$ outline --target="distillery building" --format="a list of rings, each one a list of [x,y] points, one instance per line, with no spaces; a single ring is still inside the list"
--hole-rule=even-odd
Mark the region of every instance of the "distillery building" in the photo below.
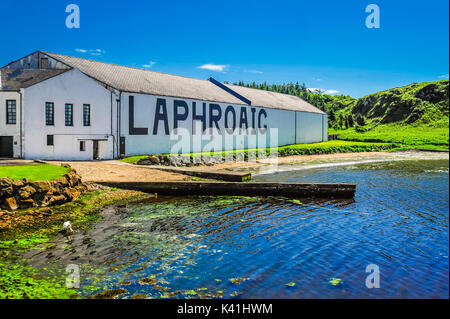
[[[198,152],[208,150],[220,150],[241,149],[327,141],[327,115],[316,107],[295,96],[237,86],[219,82],[211,78],[207,80],[196,79],[46,52],[38,51],[0,68],[0,157],[51,160],[78,160],[111,159],[134,155],[181,152]]]

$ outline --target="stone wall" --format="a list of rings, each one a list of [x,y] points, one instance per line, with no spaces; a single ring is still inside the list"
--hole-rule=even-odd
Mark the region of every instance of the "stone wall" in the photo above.
[[[82,183],[81,178],[72,168],[70,171],[62,177],[58,179],[49,181],[37,181],[31,182],[27,179],[19,180],[13,180],[7,177],[0,179],[0,208],[12,211],[19,209],[37,207],[45,207],[65,203],[77,198],[84,192],[88,190],[88,186]]]

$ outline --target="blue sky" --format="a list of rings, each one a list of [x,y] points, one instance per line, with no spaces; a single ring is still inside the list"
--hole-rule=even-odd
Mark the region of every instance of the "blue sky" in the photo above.
[[[448,78],[449,68],[449,5],[447,0],[409,1],[402,0],[332,1],[244,1],[205,1],[201,0],[179,1],[104,1],[72,0],[22,1],[2,0],[0,6],[3,31],[0,43],[0,66],[37,50],[47,51],[204,79],[211,76],[221,81],[236,82],[240,80],[271,83],[304,82],[307,86],[358,97],[381,90],[414,82],[431,81]],[[380,29],[368,29],[365,25],[367,4],[376,3],[380,9]],[[80,29],[68,29],[65,24],[67,14],[64,9],[71,3],[78,4],[80,11]]]

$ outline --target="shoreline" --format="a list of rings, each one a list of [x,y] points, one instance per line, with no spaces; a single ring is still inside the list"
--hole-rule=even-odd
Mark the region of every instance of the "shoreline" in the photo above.
[[[199,180],[200,179],[172,171],[159,170],[156,166],[126,163],[119,160],[108,160],[104,161],[87,162],[81,161],[46,161],[47,163],[57,165],[66,164],[74,168],[81,177],[84,182],[96,183],[105,182],[187,182]],[[436,158],[448,158],[449,154],[445,152],[411,151],[397,151],[391,152],[380,151],[376,152],[364,152],[338,153],[311,155],[294,155],[282,157],[281,156],[274,160],[269,158],[253,161],[252,162],[246,161],[218,163],[209,166],[205,165],[193,166],[188,169],[201,171],[203,170],[212,172],[217,171],[243,171],[247,170],[251,172],[257,169],[272,165],[291,165],[298,164],[302,165],[316,161],[328,161],[336,163],[348,161],[354,159],[361,159],[374,158],[378,159],[398,157],[422,157],[426,156]],[[208,181],[215,181],[201,177],[201,180]],[[167,168],[175,168],[175,166],[167,166]]]
[[[322,160],[334,163],[340,163],[344,164],[347,160],[372,158],[389,160],[389,159],[402,156],[410,158],[409,154],[415,158],[420,159],[420,156],[414,156],[412,155],[419,154],[430,157],[432,159],[442,159],[440,158],[449,159],[449,152],[415,151],[396,151],[394,152],[365,152],[343,153],[322,154],[314,155],[295,155],[283,157],[279,157],[275,160],[270,158],[254,161],[256,162],[238,162],[222,163],[216,164],[210,167],[211,169],[232,170],[255,169],[264,167],[272,164],[281,165],[285,165],[304,164]],[[397,160],[404,160],[402,157]]]

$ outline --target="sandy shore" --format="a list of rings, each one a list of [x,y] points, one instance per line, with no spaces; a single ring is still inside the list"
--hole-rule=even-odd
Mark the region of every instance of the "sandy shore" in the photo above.
[[[140,182],[151,181],[155,182],[174,181],[188,181],[192,178],[181,174],[166,172],[141,166],[126,163],[116,160],[112,160],[108,161],[88,161],[84,162],[72,161],[68,162],[48,161],[47,162],[55,165],[68,164],[75,169],[85,182],[119,182],[133,181]]]
[[[57,165],[63,164],[68,164],[76,170],[86,182],[120,182],[135,181],[140,182],[189,181],[193,178],[181,174],[163,171],[146,166],[140,166],[126,163],[116,160],[110,160],[106,161],[66,162],[54,161],[48,162]],[[297,163],[302,164],[319,160],[337,162],[359,159],[363,160],[368,158],[373,159],[386,159],[384,158],[427,156],[434,158],[439,157],[448,159],[448,153],[440,154],[424,152],[361,152],[359,153],[342,153],[315,155],[302,155],[283,157],[277,158],[278,164],[293,164]],[[266,159],[253,162],[240,162],[222,163],[211,166],[204,166],[192,167],[191,169],[215,171],[214,170],[253,169],[273,163],[274,159]]]

